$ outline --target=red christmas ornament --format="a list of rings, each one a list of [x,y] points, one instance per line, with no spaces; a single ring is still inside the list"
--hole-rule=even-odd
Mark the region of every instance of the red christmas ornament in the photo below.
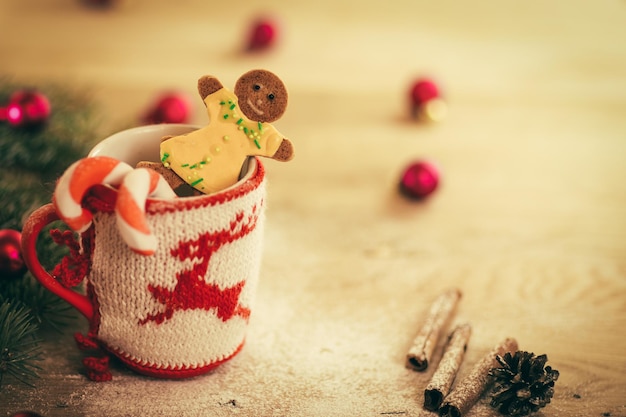
[[[51,106],[46,96],[34,90],[20,90],[11,95],[8,106],[0,108],[0,121],[6,121],[14,127],[31,126],[39,125],[48,120],[51,112]]]
[[[21,254],[21,233],[18,231],[10,229],[2,229],[0,232],[0,276],[4,278],[12,278],[24,273],[26,269],[26,267]]]
[[[260,19],[254,22],[250,31],[247,42],[247,51],[258,51],[268,49],[275,44],[277,37],[277,26],[276,22],[270,19]]]
[[[144,123],[150,124],[169,123],[185,123],[189,120],[191,106],[188,98],[182,94],[176,93],[166,93],[161,96],[143,118]]]
[[[399,187],[402,194],[411,199],[418,200],[424,199],[434,192],[437,188],[439,183],[439,176],[438,171],[432,163],[425,161],[417,161],[412,163],[407,167],[402,175]]]
[[[411,87],[409,92],[409,96],[411,108],[411,114],[413,118],[430,121],[439,121],[443,119],[447,112],[447,107],[441,96],[439,88],[431,79],[422,78],[415,81]]]

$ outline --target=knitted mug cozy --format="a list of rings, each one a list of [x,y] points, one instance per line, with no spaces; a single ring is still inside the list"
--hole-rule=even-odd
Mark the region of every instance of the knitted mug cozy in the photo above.
[[[42,284],[81,311],[89,319],[89,333],[85,336],[78,334],[76,339],[81,349],[99,349],[112,353],[133,370],[150,376],[170,378],[183,378],[205,373],[237,354],[243,345],[260,269],[264,217],[265,171],[260,161],[255,158],[246,177],[235,186],[215,194],[169,200],[148,200],[145,213],[147,222],[158,243],[157,251],[151,256],[143,256],[132,251],[122,239],[115,225],[114,205],[117,191],[109,186],[95,186],[84,200],[84,206],[93,213],[93,225],[81,235],[82,253],[74,253],[74,262],[83,268],[64,268],[65,274],[70,276],[72,270],[86,271],[86,297],[62,285],[70,280],[73,286],[82,279],[74,277],[53,277],[41,267],[36,257],[34,242],[41,228],[57,218],[51,205],[44,206],[29,218],[24,229],[25,259],[34,275]],[[106,357],[88,357],[83,361],[92,380],[107,380],[111,378]]]

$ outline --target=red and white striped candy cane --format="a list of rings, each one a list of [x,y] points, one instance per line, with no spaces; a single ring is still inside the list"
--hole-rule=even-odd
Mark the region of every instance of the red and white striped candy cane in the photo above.
[[[148,197],[173,199],[177,196],[162,176],[155,171],[147,168],[137,168],[125,176],[119,190],[115,208],[117,225],[122,238],[134,252],[148,256],[156,252],[157,240],[151,233],[145,217],[145,205]]]
[[[92,213],[81,206],[81,202],[88,189],[97,184],[119,185],[127,174],[133,170],[131,166],[114,158],[103,156],[84,158],[74,163],[66,170],[57,183],[53,197],[53,201],[58,215],[70,228],[80,233],[88,229],[92,220]]]

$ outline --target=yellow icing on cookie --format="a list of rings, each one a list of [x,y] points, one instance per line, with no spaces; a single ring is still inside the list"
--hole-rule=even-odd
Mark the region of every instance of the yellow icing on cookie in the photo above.
[[[201,192],[207,194],[219,191],[232,185],[237,182],[242,165],[248,156],[273,156],[280,146],[283,136],[270,124],[250,120],[239,110],[237,97],[233,93],[223,88],[207,96],[204,101],[206,105],[209,118],[209,125],[185,135],[170,138],[160,144],[160,154],[163,165],[171,169],[190,185]]]

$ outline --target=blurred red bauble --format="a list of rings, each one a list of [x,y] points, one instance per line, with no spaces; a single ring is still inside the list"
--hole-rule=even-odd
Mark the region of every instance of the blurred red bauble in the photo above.
[[[51,112],[51,107],[49,101],[45,95],[33,90],[20,90],[11,95],[8,105],[0,109],[0,120],[5,120],[11,125],[15,127],[33,126],[42,124],[48,120]]]
[[[246,47],[248,51],[258,51],[267,49],[274,45],[277,39],[278,30],[277,29],[277,23],[270,19],[259,19],[253,23],[249,34]]]
[[[0,277],[5,278],[10,278],[18,276],[24,273],[26,269],[26,267],[21,254],[21,233],[18,231],[10,229],[0,229]]]
[[[162,95],[144,117],[144,123],[150,124],[169,123],[186,123],[189,119],[191,106],[189,100],[185,95],[177,93],[168,93]]]
[[[434,81],[426,78],[422,78],[415,81],[412,85],[409,91],[409,96],[411,108],[411,114],[413,118],[430,121],[439,121],[443,119],[447,112],[447,107],[441,96],[440,89]]]
[[[437,169],[432,163],[425,161],[417,161],[408,165],[402,175],[399,187],[402,194],[411,199],[418,200],[424,199],[433,193],[437,189],[439,182],[439,174]]]
[[[410,95],[414,105],[421,105],[434,98],[438,98],[440,94],[438,86],[430,79],[423,78],[415,81],[411,88]]]

